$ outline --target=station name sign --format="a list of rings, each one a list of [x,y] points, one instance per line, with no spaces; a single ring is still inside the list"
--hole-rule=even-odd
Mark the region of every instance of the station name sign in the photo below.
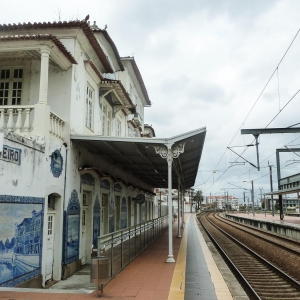
[[[3,145],[3,149],[1,153],[0,151],[0,160],[2,160],[13,163],[19,165],[21,164],[21,154],[22,150],[17,148],[13,148],[6,145]]]

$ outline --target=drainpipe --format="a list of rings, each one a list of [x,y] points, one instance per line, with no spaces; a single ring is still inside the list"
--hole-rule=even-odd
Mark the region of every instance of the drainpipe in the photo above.
[[[65,211],[66,187],[67,168],[68,152],[69,148],[68,148],[66,143],[62,144],[66,147],[66,151],[65,168],[64,186],[64,193],[63,206],[62,213],[63,217],[63,221],[62,240],[62,248],[61,265],[62,269],[61,274],[61,279],[64,280],[65,271],[66,267],[66,265],[64,261],[64,229],[65,231],[64,224],[65,219],[64,221],[65,216],[64,211]]]

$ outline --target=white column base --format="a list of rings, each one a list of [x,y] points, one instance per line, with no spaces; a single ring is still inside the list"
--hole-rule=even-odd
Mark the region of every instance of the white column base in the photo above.
[[[173,255],[168,255],[168,259],[165,261],[168,263],[174,263],[175,261],[173,257]]]
[[[181,238],[182,237],[181,234],[177,234],[179,235],[176,237]]]

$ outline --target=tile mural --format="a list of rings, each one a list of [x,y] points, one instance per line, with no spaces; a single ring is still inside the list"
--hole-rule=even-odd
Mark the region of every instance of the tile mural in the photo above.
[[[13,286],[37,276],[41,273],[42,244],[44,205],[44,198],[30,197],[24,197],[0,195],[0,286]]]
[[[97,249],[98,242],[98,238],[100,235],[100,203],[99,198],[97,193],[95,201],[93,208],[93,244]]]
[[[141,203],[141,223],[145,223],[146,221],[146,203],[145,201],[142,205]]]
[[[113,197],[111,196],[109,203],[109,233],[111,233],[115,231],[115,225],[114,227],[115,217],[115,205]]]
[[[64,244],[65,264],[69,264],[79,259],[79,239],[80,217],[80,205],[77,191],[73,190],[71,194],[71,198],[69,200],[67,210],[65,213],[65,225]]]
[[[121,229],[125,229],[127,226],[127,206],[126,199],[123,195],[122,199],[121,208]]]

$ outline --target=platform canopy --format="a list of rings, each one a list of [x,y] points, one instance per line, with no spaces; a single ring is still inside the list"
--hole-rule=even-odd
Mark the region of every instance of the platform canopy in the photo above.
[[[195,183],[206,134],[206,127],[198,129],[169,138],[152,138],[130,137],[96,136],[71,134],[71,140],[79,143],[85,147],[90,151],[98,154],[104,157],[114,164],[153,187],[160,188],[168,188],[168,168],[167,157],[168,149],[172,149],[174,159],[172,165],[172,186],[177,189],[179,177],[181,178],[181,183],[184,189],[192,187]],[[178,151],[178,157],[175,156]],[[83,166],[86,167],[94,167],[92,166]]]

